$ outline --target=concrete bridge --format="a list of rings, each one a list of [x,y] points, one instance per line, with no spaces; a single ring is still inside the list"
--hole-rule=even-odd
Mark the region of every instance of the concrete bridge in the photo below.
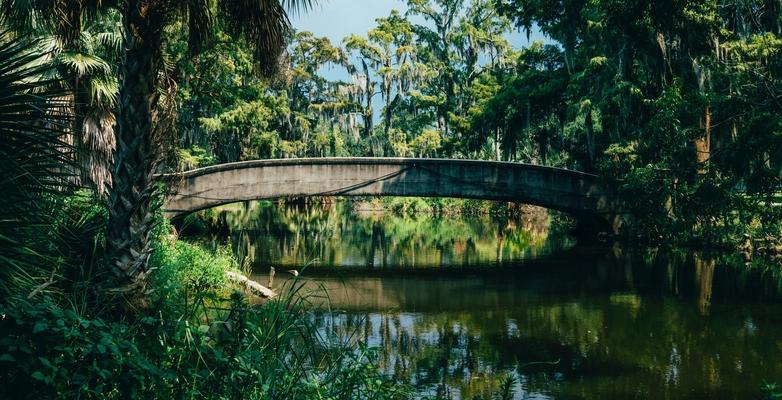
[[[165,210],[169,216],[175,217],[224,204],[249,200],[320,196],[395,196],[440,197],[491,200],[524,203],[575,214],[579,217],[609,221],[616,212],[608,190],[601,185],[595,175],[552,167],[503,162],[443,159],[374,158],[308,158],[249,161],[211,166],[168,176],[172,181],[172,193],[166,201]],[[607,225],[605,230],[618,230]]]

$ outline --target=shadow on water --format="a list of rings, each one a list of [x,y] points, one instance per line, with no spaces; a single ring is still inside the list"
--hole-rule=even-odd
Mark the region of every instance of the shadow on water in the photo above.
[[[782,281],[779,269],[747,268],[738,256],[666,249],[587,248],[576,246],[539,218],[534,221],[487,218],[460,219],[406,218],[390,215],[358,215],[338,205],[321,211],[257,205],[252,218],[230,209],[223,218],[234,219],[235,227],[208,240],[233,246],[234,251],[250,256],[259,271],[255,278],[265,283],[268,265],[299,268],[314,254],[327,260],[309,268],[302,274],[307,285],[326,288],[329,299],[316,304],[333,312],[313,311],[312,318],[324,332],[349,333],[381,349],[380,367],[389,374],[414,385],[420,394],[465,399],[483,396],[497,388],[497,377],[509,373],[517,377],[516,398],[597,399],[651,398],[660,399],[757,399],[762,381],[782,381]],[[287,275],[278,273],[275,285],[282,285]]]

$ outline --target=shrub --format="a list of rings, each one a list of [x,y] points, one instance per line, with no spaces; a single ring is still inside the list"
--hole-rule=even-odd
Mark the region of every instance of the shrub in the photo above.
[[[315,332],[303,307],[305,298],[294,295],[295,289],[287,295],[259,307],[250,307],[242,294],[234,293],[224,309],[213,308],[190,320],[173,311],[176,307],[164,307],[156,315],[129,322],[125,322],[85,317],[48,301],[32,303],[22,299],[13,299],[13,306],[0,306],[0,329],[3,333],[0,343],[0,398],[73,398],[96,399],[144,398],[213,399],[307,399],[320,398],[343,399],[385,399],[406,398],[405,388],[382,376],[375,365],[378,350],[332,337],[327,343]]]
[[[72,310],[60,308],[47,300],[33,303],[18,299],[13,307],[0,305],[0,331],[4,332],[0,340],[0,375],[4,384],[0,386],[0,398],[16,399],[33,398],[133,398],[154,387],[154,382],[162,377],[160,370],[142,354],[133,338],[135,330],[122,323],[108,323],[102,320],[81,317]]]

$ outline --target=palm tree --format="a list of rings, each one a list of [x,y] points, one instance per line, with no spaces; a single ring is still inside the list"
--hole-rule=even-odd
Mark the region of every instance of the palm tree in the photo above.
[[[311,8],[315,0],[221,0],[216,6],[212,0],[80,0],[76,1],[54,0],[32,0],[21,2],[10,0],[0,0],[0,12],[19,25],[30,24],[37,20],[50,25],[65,40],[77,40],[84,21],[109,8],[117,9],[122,17],[124,55],[120,68],[119,111],[115,130],[116,146],[112,176],[113,185],[109,194],[109,223],[107,233],[108,264],[117,279],[117,287],[132,299],[142,299],[147,289],[148,261],[150,252],[149,241],[154,222],[152,203],[155,191],[154,177],[161,154],[160,143],[165,137],[163,128],[157,130],[156,123],[164,118],[159,111],[166,96],[158,91],[163,65],[163,43],[164,29],[178,18],[183,18],[188,29],[190,53],[195,56],[210,39],[215,19],[222,18],[230,34],[243,38],[253,46],[260,71],[268,74],[275,71],[278,59],[285,47],[291,28],[286,10],[298,11]]]
[[[115,144],[114,129],[118,95],[117,63],[121,50],[122,39],[118,26],[114,27],[109,20],[108,24],[97,24],[82,31],[77,42],[68,45],[48,34],[51,51],[58,62],[58,76],[70,93],[75,113],[73,135],[74,143],[79,150],[77,156],[80,167],[82,184],[93,188],[98,196],[104,197],[111,186],[111,174]]]
[[[161,66],[163,29],[180,11],[188,20],[190,54],[196,54],[210,37],[216,10],[224,19],[228,32],[246,39],[255,49],[255,55],[261,71],[270,73],[274,71],[291,29],[285,8],[296,10],[311,7],[312,0],[244,0],[222,1],[215,11],[208,0],[191,0],[183,2],[168,0],[127,0],[122,10],[125,39],[125,58],[121,68],[120,113],[118,118],[116,164],[113,176],[114,186],[111,191],[109,202],[110,217],[107,235],[110,267],[126,290],[137,295],[146,290],[150,248],[148,244],[154,221],[151,205],[154,190],[153,179],[156,161],[160,155],[156,143],[162,135],[155,131],[154,120],[159,98],[156,91],[156,85]]]
[[[35,10],[31,3],[0,0],[1,22],[19,35],[40,38],[40,46],[45,55],[41,58],[51,58],[55,63],[47,73],[52,82],[65,88],[75,116],[68,138],[79,150],[73,155],[79,160],[81,175],[72,176],[76,183],[94,188],[97,194],[102,197],[106,195],[106,189],[111,186],[111,171],[114,148],[114,125],[118,93],[117,66],[121,51],[122,37],[117,13],[98,13],[96,8],[91,14],[90,21],[78,24],[77,36],[73,37],[73,29],[64,30],[72,23],[61,22],[54,23],[51,17]]]

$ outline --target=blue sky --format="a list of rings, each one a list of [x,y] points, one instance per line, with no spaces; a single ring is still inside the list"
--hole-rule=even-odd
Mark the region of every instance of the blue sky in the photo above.
[[[308,30],[319,36],[327,36],[334,44],[339,44],[343,38],[353,33],[363,35],[374,27],[376,18],[387,16],[393,8],[402,11],[407,9],[405,0],[320,0],[315,9],[304,14],[292,16],[292,23],[297,30]],[[529,44],[525,33],[515,32],[507,37],[514,47],[519,48]],[[530,38],[531,41],[544,39],[539,32],[533,32]]]
[[[353,33],[363,35],[373,27],[375,19],[389,14],[391,10],[395,8],[401,10],[406,9],[404,0],[320,0],[316,8],[304,14],[292,16],[293,27],[299,30],[308,30],[319,36],[326,36],[337,45],[345,37]]]

